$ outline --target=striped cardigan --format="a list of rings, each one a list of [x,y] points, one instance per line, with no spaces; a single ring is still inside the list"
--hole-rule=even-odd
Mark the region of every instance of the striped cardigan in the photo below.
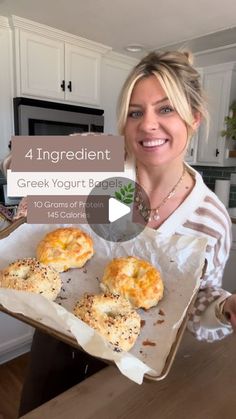
[[[193,189],[186,199],[166,221],[157,230],[165,235],[179,234],[203,237],[207,238],[208,242],[206,250],[207,268],[202,281],[200,290],[188,322],[188,329],[200,340],[212,341],[221,339],[233,331],[230,324],[225,323],[221,323],[216,316],[216,312],[220,304],[229,294],[221,288],[224,268],[229,255],[231,244],[231,221],[226,209],[218,198],[204,183],[201,176],[190,166],[186,165],[189,172],[195,177],[195,185]]]

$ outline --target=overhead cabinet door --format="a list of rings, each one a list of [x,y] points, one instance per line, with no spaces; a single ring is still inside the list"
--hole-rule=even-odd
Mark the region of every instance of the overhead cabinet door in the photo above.
[[[65,45],[65,77],[66,81],[65,96],[66,100],[85,104],[98,105],[100,104],[100,72],[101,58],[100,54],[88,49],[67,43]]]
[[[54,40],[44,36],[27,31],[21,30],[20,33],[20,72],[21,94],[39,97],[59,99],[64,99],[64,90],[62,85],[64,78],[64,42],[59,40]]]
[[[100,73],[101,57],[99,53],[79,46],[34,33],[23,30],[20,30],[20,95],[24,95],[34,97],[43,97],[44,99],[65,100],[72,103],[77,103],[93,105],[99,105],[100,101]]]
[[[206,128],[203,124],[200,128],[199,135],[197,159],[197,163],[218,166],[231,166],[235,165],[235,160],[228,157],[228,152],[232,147],[232,140],[228,139],[222,137],[221,133],[225,126],[224,121],[229,112],[230,105],[235,98],[236,90],[236,78],[235,63],[227,63],[204,68],[204,73],[203,84],[209,105],[210,122],[209,135],[207,136]]]
[[[224,117],[227,113],[228,109],[226,101],[227,81],[227,74],[223,73],[215,73],[211,74],[205,74],[204,79],[204,87],[206,91],[209,104],[209,109],[211,117],[209,133],[208,138],[206,132],[205,127],[201,128],[201,133],[202,141],[200,146],[198,150],[198,161],[200,162],[217,163],[220,159],[220,153],[222,152],[221,143],[223,146],[223,140],[221,137],[221,131],[224,125]]]

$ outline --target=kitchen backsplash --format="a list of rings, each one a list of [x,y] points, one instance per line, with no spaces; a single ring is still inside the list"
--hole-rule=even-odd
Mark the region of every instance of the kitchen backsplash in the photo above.
[[[215,180],[218,179],[230,179],[230,176],[232,172],[236,172],[236,167],[222,167],[194,166],[194,169],[201,173],[203,177],[204,181],[211,190],[214,191],[215,187]],[[236,185],[231,185],[230,188],[229,207],[236,207]]]

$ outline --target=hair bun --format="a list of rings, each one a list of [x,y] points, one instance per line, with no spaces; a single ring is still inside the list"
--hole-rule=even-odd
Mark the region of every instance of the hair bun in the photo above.
[[[183,51],[184,56],[187,58],[189,64],[192,65],[193,65],[194,58],[193,55],[190,51]]]

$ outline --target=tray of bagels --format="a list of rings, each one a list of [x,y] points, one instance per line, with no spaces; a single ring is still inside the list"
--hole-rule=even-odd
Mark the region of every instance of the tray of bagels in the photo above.
[[[0,240],[0,308],[7,313],[87,351],[93,356],[115,363],[121,372],[133,381],[141,384],[144,378],[159,380],[165,378],[169,371],[186,325],[188,315],[199,288],[205,260],[206,239],[187,236],[172,235],[166,237],[147,227],[137,238],[121,243],[109,242],[97,236],[87,224],[79,225],[32,225],[23,223],[8,235]]]

